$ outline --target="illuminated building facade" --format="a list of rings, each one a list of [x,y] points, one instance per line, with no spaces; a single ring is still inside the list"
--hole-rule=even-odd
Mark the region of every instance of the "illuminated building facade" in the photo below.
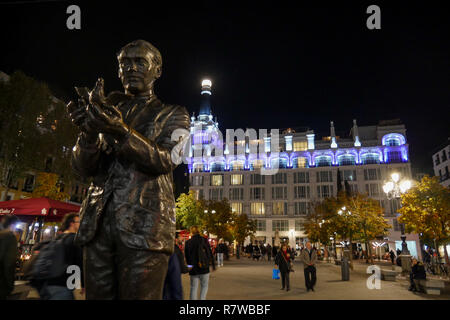
[[[277,150],[273,150],[272,135],[268,134],[255,140],[246,137],[233,143],[236,149],[241,147],[244,152],[230,152],[230,144],[214,139],[214,135],[206,131],[218,132],[218,122],[212,122],[211,107],[208,115],[192,116],[191,135],[191,146],[189,150],[188,164],[190,176],[190,190],[194,190],[199,198],[210,200],[220,200],[226,197],[230,202],[233,210],[238,213],[244,213],[257,221],[257,230],[255,240],[273,244],[277,229],[280,239],[288,241],[292,247],[305,241],[307,237],[303,229],[304,220],[311,207],[312,203],[337,194],[337,175],[339,170],[343,182],[348,181],[353,192],[365,193],[379,201],[392,228],[389,235],[380,243],[385,242],[386,250],[401,248],[400,227],[396,218],[399,204],[393,200],[388,200],[382,189],[382,185],[392,172],[398,172],[403,177],[411,178],[411,171],[405,126],[398,120],[382,121],[377,125],[359,127],[354,119],[348,138],[336,136],[333,121],[330,127],[330,136],[319,139],[313,131],[306,128],[298,130],[288,128],[279,132]],[[408,247],[413,255],[421,257],[418,235],[407,234]],[[270,169],[278,166],[277,173],[272,175],[261,174],[261,169]],[[203,154],[193,152],[203,147]],[[223,152],[217,152],[218,147],[223,148]]]

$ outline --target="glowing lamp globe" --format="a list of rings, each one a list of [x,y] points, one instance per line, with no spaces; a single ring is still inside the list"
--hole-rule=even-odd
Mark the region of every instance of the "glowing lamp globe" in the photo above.
[[[400,178],[400,175],[397,173],[393,173],[391,176],[393,181],[396,182],[398,182]]]

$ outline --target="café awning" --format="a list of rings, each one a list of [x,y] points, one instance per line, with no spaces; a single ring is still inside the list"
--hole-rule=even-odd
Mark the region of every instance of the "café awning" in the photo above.
[[[0,202],[0,216],[8,214],[19,216],[24,216],[45,217],[45,221],[51,221],[60,220],[65,214],[73,212],[79,212],[80,206],[60,201],[44,198],[30,198],[32,199],[13,200]]]

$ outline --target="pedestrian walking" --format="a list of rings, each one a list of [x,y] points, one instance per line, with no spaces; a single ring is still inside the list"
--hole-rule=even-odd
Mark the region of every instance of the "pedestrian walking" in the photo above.
[[[266,248],[264,244],[262,244],[260,245],[261,257],[262,261],[265,261],[266,259],[266,252],[267,254]]]
[[[253,260],[255,260],[259,261],[259,260],[261,256],[261,252],[259,247],[256,243],[253,247],[253,251],[252,249],[253,255]]]
[[[291,253],[288,249],[287,245],[283,244],[281,248],[277,254],[275,258],[275,263],[278,267],[280,271],[282,280],[282,286],[281,290],[284,290],[286,287],[286,291],[289,291],[290,289],[289,273],[291,272],[292,268],[291,262],[292,258],[291,259],[292,254]]]
[[[185,248],[185,253],[186,261],[188,265],[190,277],[190,300],[197,300],[197,294],[199,283],[200,281],[200,300],[206,300],[206,295],[207,295],[210,271],[210,265],[215,271],[215,261],[213,257],[209,243],[205,238],[200,235],[199,230],[197,226],[192,226],[190,229],[192,236],[186,243]]]
[[[78,213],[70,213],[65,215],[61,224],[61,233],[53,240],[46,244],[39,246],[39,252],[35,262],[39,264],[40,254],[46,254],[46,259],[51,260],[55,265],[59,261],[63,261],[63,267],[58,274],[49,274],[48,278],[40,279],[36,282],[33,282],[42,300],[74,300],[74,289],[68,288],[68,278],[72,274],[68,274],[66,267],[74,265],[78,266],[81,273],[80,276],[81,286],[84,286],[82,267],[83,267],[83,255],[82,248],[74,243],[75,236],[79,228],[80,220]]]
[[[8,296],[12,293],[14,286],[16,262],[18,254],[17,243],[17,239],[14,233],[15,228],[18,218],[12,215],[7,215],[2,218],[1,225],[2,223],[2,229],[0,233],[0,300],[6,300]]]
[[[396,264],[395,263],[395,256],[396,258],[395,254],[393,250],[390,250],[389,254],[391,261],[392,265]]]
[[[219,267],[223,267],[223,265],[224,255],[227,250],[227,247],[222,238],[221,240],[220,238],[219,243],[217,246],[217,266]]]
[[[310,289],[311,290],[314,291],[314,287],[316,282],[316,268],[315,266],[317,262],[317,254],[315,249],[313,249],[310,242],[306,242],[306,248],[302,251],[301,256],[301,261],[302,261],[304,265],[305,285],[308,293]]]
[[[268,261],[271,261],[272,253],[272,248],[270,244],[267,244],[267,253]]]
[[[174,251],[169,260],[168,269],[164,285],[163,292],[163,300],[183,300],[183,294],[182,281],[181,274],[188,273],[188,270],[183,253],[178,245],[181,240],[179,238],[179,234],[177,231],[175,238]]]

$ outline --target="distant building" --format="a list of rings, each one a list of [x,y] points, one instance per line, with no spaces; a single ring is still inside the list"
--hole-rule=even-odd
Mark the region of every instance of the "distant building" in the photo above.
[[[0,201],[14,200],[31,198],[32,193],[36,186],[36,179],[38,172],[32,170],[28,171],[23,174],[24,178],[14,179],[9,179],[9,176],[12,170],[8,169],[0,173],[0,181],[7,182],[5,181],[10,181],[8,188],[3,185],[0,185]],[[66,192],[70,195],[69,202],[80,204],[87,194],[88,185],[83,183],[74,181],[71,185],[67,186],[60,185],[61,190]],[[51,171],[53,159],[50,155],[45,161],[45,168],[47,172]],[[0,72],[0,82],[8,82],[11,76],[1,71]],[[50,97],[54,103],[63,102],[55,97]],[[53,104],[49,106],[49,110],[55,106]],[[40,118],[36,124],[39,125]],[[6,189],[8,190],[6,195]]]
[[[440,178],[440,182],[443,186],[448,187],[450,186],[450,172],[449,174],[450,166],[450,136],[446,142],[440,145],[436,150],[432,157],[433,163],[434,174]]]
[[[218,122],[213,120],[210,103],[211,89],[211,81],[203,81],[202,86],[202,101],[199,115],[191,117],[191,136],[188,163],[190,178],[190,189],[195,191],[198,198],[209,200],[219,200],[226,198],[230,201],[232,210],[239,214],[244,213],[257,221],[256,240],[273,244],[275,240],[275,232],[278,231],[280,239],[289,242],[292,247],[308,240],[303,228],[306,216],[314,202],[337,195],[337,178],[338,168],[343,181],[347,180],[352,190],[367,194],[378,201],[385,211],[385,216],[393,228],[384,240],[386,249],[401,249],[400,228],[397,219],[398,202],[388,200],[382,189],[383,182],[394,172],[398,172],[403,177],[411,179],[411,170],[405,126],[398,120],[381,121],[376,125],[359,127],[354,119],[348,138],[336,136],[333,121],[330,125],[330,135],[320,139],[310,128],[289,129],[281,130],[278,138],[269,134],[254,139],[248,136],[231,144],[226,141],[224,132],[223,143],[214,136],[219,133]],[[408,249],[413,255],[421,257],[419,239],[417,234],[407,234]],[[278,172],[269,176],[262,173],[278,166]],[[279,145],[273,144],[271,138],[276,138]]]

